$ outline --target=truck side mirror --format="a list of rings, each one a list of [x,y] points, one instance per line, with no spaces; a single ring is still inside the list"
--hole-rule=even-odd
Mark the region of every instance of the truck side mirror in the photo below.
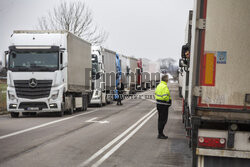
[[[185,59],[190,58],[188,57],[187,57],[185,53],[188,52],[190,52],[190,48],[189,44],[184,45],[182,46],[181,55],[182,58]]]
[[[101,76],[99,72],[97,72],[95,78],[97,81]]]
[[[64,53],[60,52],[60,65],[63,65],[63,54]]]
[[[60,52],[59,56],[59,60],[60,64],[59,62],[60,66],[60,70],[62,70],[69,65],[67,63],[66,61],[63,61],[63,52]]]
[[[10,51],[5,51],[4,54],[5,52],[4,57],[4,61],[3,65],[4,69],[6,69],[7,71],[8,66],[9,52]]]
[[[0,61],[0,73],[4,67],[3,64],[3,63],[4,62]]]

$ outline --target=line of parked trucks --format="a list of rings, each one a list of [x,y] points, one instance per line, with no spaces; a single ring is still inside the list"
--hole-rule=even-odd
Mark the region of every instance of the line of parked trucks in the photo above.
[[[235,167],[250,167],[250,70],[249,66],[250,60],[249,52],[250,40],[250,0],[244,0],[239,1],[231,0],[195,0],[194,8],[189,14],[186,30],[185,46],[183,44],[179,65],[181,69],[179,76],[179,87],[180,95],[183,99],[183,121],[190,147],[192,151],[192,167],[222,167],[226,166]]]
[[[140,90],[144,90],[148,88],[153,87],[160,82],[160,76],[159,69],[154,69],[143,72],[143,68],[144,60],[126,56],[100,46],[93,46],[87,42],[66,31],[33,31],[19,30],[12,33],[9,49],[5,53],[5,67],[7,70],[7,109],[11,114],[12,117],[18,117],[20,113],[24,114],[44,112],[56,112],[60,117],[66,112],[71,114],[77,109],[85,111],[89,105],[97,105],[101,106],[112,102],[114,98],[108,98],[113,96],[120,79],[123,83],[125,88],[124,92],[127,94],[133,94]]]

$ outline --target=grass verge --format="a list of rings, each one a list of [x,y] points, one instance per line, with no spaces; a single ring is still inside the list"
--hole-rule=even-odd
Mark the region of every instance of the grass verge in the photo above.
[[[7,84],[3,83],[0,83],[0,114],[2,114],[7,113],[6,108],[6,96]]]

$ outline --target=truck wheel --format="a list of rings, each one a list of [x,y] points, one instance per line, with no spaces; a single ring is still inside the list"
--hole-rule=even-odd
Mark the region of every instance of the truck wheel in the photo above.
[[[19,117],[19,113],[15,112],[12,112],[10,113],[12,118],[18,118]]]
[[[74,113],[74,99],[73,95],[70,95],[70,97],[71,101],[70,99],[71,103],[70,107],[67,112],[70,116],[71,115]]]
[[[65,103],[62,103],[61,106],[61,111],[60,111],[57,113],[58,117],[62,117],[64,115],[65,111]]]
[[[104,101],[103,105],[105,106],[107,103],[107,97],[106,95]]]
[[[84,95],[82,97],[83,102],[81,103],[83,104],[82,109],[83,111],[87,111],[88,103],[88,96]]]
[[[71,115],[75,112],[74,111],[73,103],[68,111],[68,114]]]

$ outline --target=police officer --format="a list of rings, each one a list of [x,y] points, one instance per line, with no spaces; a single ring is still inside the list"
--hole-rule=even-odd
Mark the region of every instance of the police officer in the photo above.
[[[169,136],[165,136],[163,132],[166,122],[167,124],[168,114],[168,108],[170,107],[171,103],[171,98],[169,90],[167,85],[168,79],[168,75],[164,75],[163,77],[162,75],[162,80],[160,84],[157,87],[155,91],[155,98],[157,103],[158,117],[158,138],[161,139],[167,139],[168,137]]]

